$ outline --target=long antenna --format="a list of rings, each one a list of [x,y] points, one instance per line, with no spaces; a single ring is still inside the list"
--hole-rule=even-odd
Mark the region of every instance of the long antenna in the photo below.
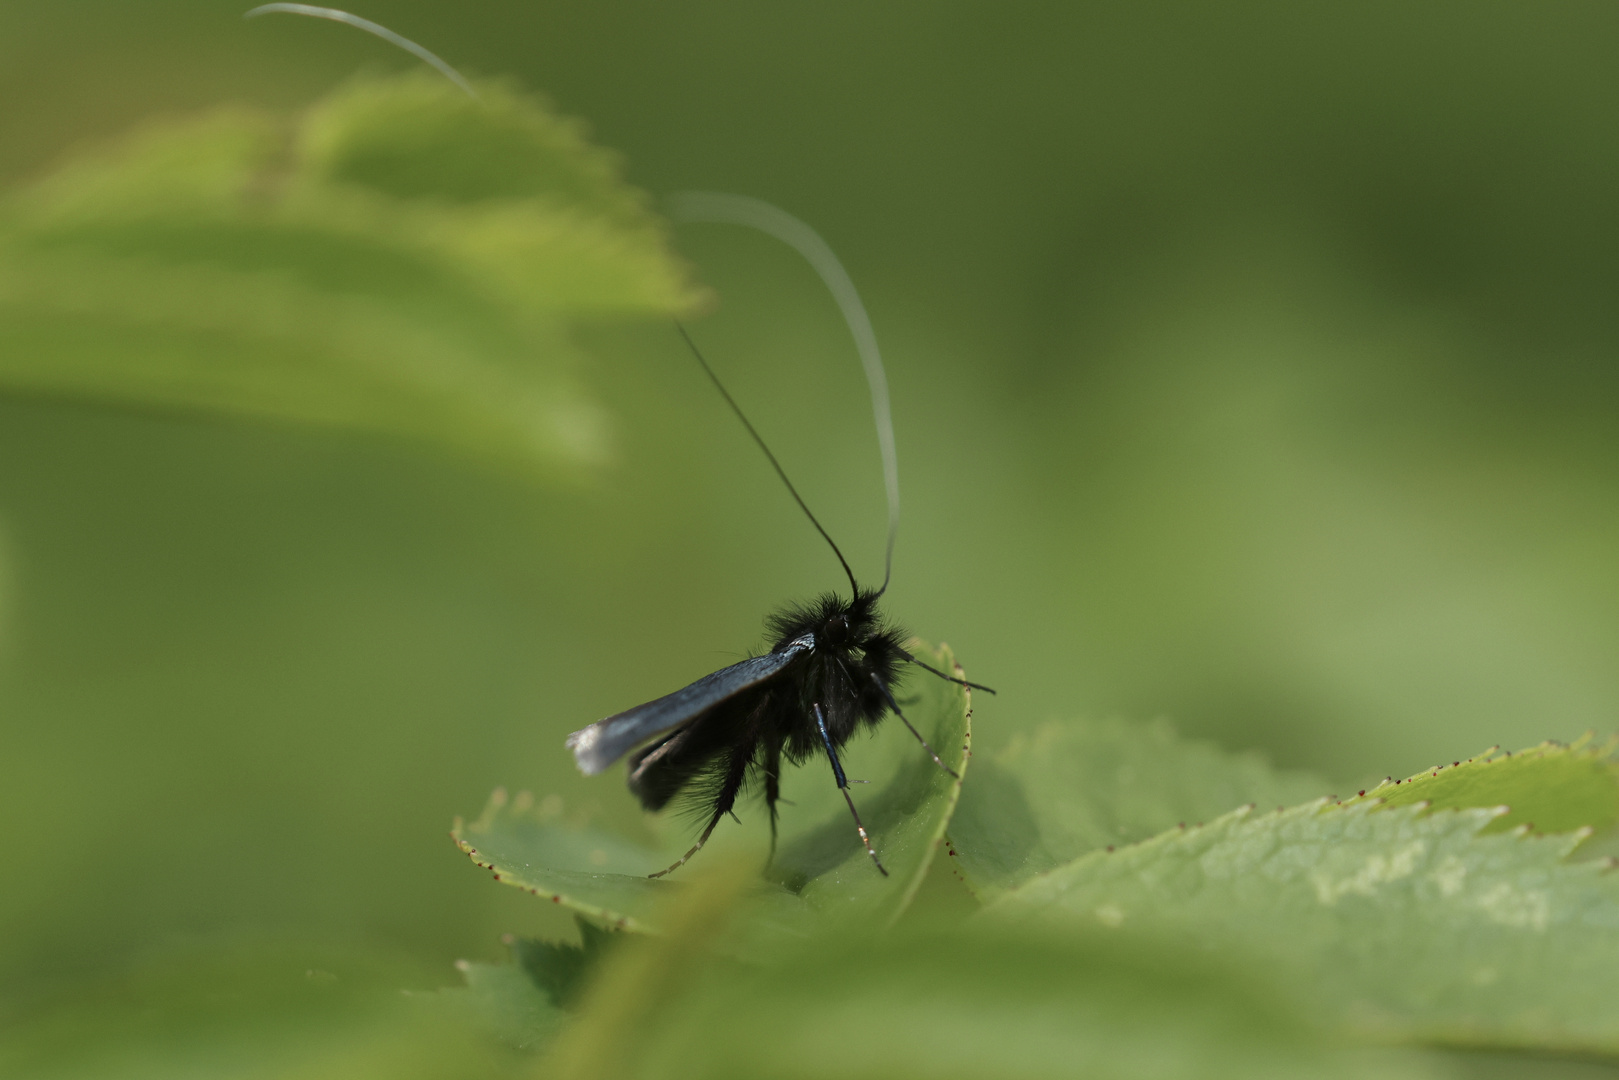
[[[672,216],[684,220],[750,225],[792,246],[812,265],[837,302],[859,350],[869,387],[883,466],[889,513],[884,580],[876,595],[884,594],[890,581],[899,514],[897,459],[885,372],[871,323],[852,280],[830,247],[809,225],[769,203],[748,197],[708,192],[685,192],[668,198]],[[377,23],[341,9],[306,4],[277,2],[260,5],[244,13],[244,20],[278,12],[335,21],[365,31],[425,61],[476,101],[478,94],[469,82],[452,66],[425,47]],[[718,378],[685,329],[678,321],[677,328],[704,370],[764,454],[800,508],[830,546],[849,579],[853,596],[858,597],[859,587],[842,552],[803,500],[770,449]]]
[[[749,197],[711,192],[684,192],[669,196],[665,203],[672,218],[685,221],[748,225],[779,239],[795,249],[810,263],[834,297],[854,338],[868,382],[882,462],[888,505],[888,529],[883,583],[877,594],[885,592],[891,576],[892,561],[899,520],[899,494],[897,460],[886,375],[872,325],[851,278],[828,244],[807,224],[770,203]]]
[[[756,443],[763,452],[799,507],[832,549],[849,579],[853,598],[859,597],[859,589],[849,564],[836,544],[808,507],[788,477],[775,456],[710,366],[683,325],[676,320],[675,326],[707,375]]]
[[[258,6],[246,12],[242,18],[247,19],[273,13],[287,13],[329,20],[352,26],[378,37],[412,54],[432,66],[471,97],[477,99],[478,95],[469,82],[451,65],[421,45],[379,24],[342,10],[299,3],[271,3]]]

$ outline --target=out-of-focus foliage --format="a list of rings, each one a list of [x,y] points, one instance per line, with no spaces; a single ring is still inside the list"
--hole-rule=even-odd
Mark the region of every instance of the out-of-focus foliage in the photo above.
[[[490,84],[475,101],[435,76],[358,82],[295,118],[233,108],[199,120],[150,126],[115,148],[73,163],[13,196],[0,211],[0,388],[354,426],[427,438],[530,470],[599,464],[609,452],[605,417],[571,376],[578,359],[568,340],[570,322],[586,317],[677,314],[695,299],[638,193],[619,182],[611,160],[535,101]]]
[[[1110,939],[1092,934],[1026,936],[988,931],[933,928],[880,938],[856,931],[780,946],[773,958],[744,966],[715,956],[712,948],[734,933],[736,912],[725,902],[747,871],[721,870],[679,899],[665,918],[669,936],[630,946],[599,977],[578,1021],[563,1034],[539,1070],[543,1075],[573,1078],[612,1076],[725,1077],[1023,1077],[1082,1075],[1110,1078],[1425,1076],[1419,1062],[1343,1050],[1248,971],[1145,941]]]
[[[388,952],[270,940],[201,941],[127,964],[68,995],[56,994],[18,1006],[0,1032],[0,1074],[10,1077],[92,1080],[241,1077],[321,1080],[395,1078],[430,1080],[520,1075],[521,1057],[479,1030],[484,1011],[471,1023],[431,992],[402,993],[401,988],[424,978],[419,966]],[[535,1027],[538,1015],[528,1015],[524,1024]]]

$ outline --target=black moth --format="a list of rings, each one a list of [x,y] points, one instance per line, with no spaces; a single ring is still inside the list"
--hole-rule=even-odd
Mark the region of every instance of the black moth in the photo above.
[[[865,849],[881,872],[887,875],[856,810],[837,752],[860,729],[878,724],[892,710],[942,769],[955,776],[901,711],[891,691],[904,663],[915,664],[946,680],[988,690],[930,667],[903,649],[904,632],[884,622],[877,605],[887,587],[898,519],[898,480],[886,382],[871,326],[847,273],[821,238],[802,222],[767,203],[736,196],[692,193],[670,200],[676,218],[749,225],[787,242],[809,261],[833,293],[857,342],[871,389],[888,497],[889,525],[883,587],[862,591],[840,550],[807,507],[769,449],[681,327],[680,331],[700,364],[756,442],[811,523],[832,548],[849,580],[850,599],[829,593],[808,605],[786,608],[768,622],[774,637],[771,651],[718,671],[672,694],[605,719],[571,734],[567,740],[583,773],[596,775],[640,743],[654,740],[629,758],[629,787],[647,810],[658,810],[683,795],[708,808],[707,822],[696,844],[675,865],[650,876],[661,877],[683,864],[701,848],[744,790],[761,784],[769,813],[774,851],[781,762],[800,763],[824,749]],[[381,25],[338,9],[291,3],[267,3],[247,11],[245,18],[284,12],[341,22],[382,38],[427,62],[475,100],[477,93],[462,75],[435,54]]]
[[[640,744],[628,758],[628,786],[646,810],[659,811],[679,797],[701,807],[707,821],[696,843],[677,863],[651,876],[659,878],[689,861],[744,792],[761,791],[769,815],[774,853],[782,761],[799,764],[824,751],[865,849],[881,873],[887,874],[856,809],[838,752],[859,730],[879,724],[890,711],[897,715],[941,769],[955,776],[902,711],[892,692],[905,664],[915,664],[949,681],[963,682],[922,662],[904,648],[905,633],[885,621],[878,604],[887,586],[862,590],[840,550],[807,507],[769,449],[681,326],[679,331],[703,369],[762,450],[801,509],[831,547],[849,580],[850,596],[827,593],[808,604],[790,606],[768,619],[771,651],[719,670],[673,693],[591,724],[566,738],[581,771],[594,776]],[[734,221],[763,228],[801,249],[829,282],[850,317],[858,341],[872,343],[867,363],[872,383],[890,495],[889,561],[897,515],[897,482],[893,468],[891,426],[886,430],[886,387],[864,313],[837,261],[808,227],[770,205],[733,196],[691,196],[687,218]]]

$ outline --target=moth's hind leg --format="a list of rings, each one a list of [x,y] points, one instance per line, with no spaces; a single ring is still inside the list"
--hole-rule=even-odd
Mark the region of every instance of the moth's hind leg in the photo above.
[[[731,811],[746,779],[748,770],[757,748],[756,742],[735,748],[731,753],[725,771],[715,792],[711,815],[697,841],[678,861],[661,871],[647,875],[651,878],[660,878],[681,867],[704,846],[721,818]]]
[[[782,741],[776,737],[766,742],[761,766],[764,782],[764,795],[768,813],[770,829],[770,847],[766,865],[773,863],[778,837],[778,819],[777,804],[780,800],[780,772]]]

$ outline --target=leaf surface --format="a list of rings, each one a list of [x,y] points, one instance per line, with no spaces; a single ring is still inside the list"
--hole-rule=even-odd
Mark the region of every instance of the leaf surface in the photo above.
[[[830,928],[744,965],[727,959],[717,949],[743,915],[725,903],[730,885],[712,870],[667,913],[668,935],[628,943],[597,981],[578,1020],[561,1035],[539,1073],[566,1080],[605,1076],[669,1077],[914,1077],[932,1080],[1075,1076],[1152,1080],[1289,1077],[1415,1077],[1425,1075],[1420,1060],[1344,1049],[1311,1024],[1292,1004],[1243,967],[1137,938],[1064,932],[1030,935],[980,925],[970,930],[932,926],[887,935]]]
[[[1182,823],[1203,823],[1251,801],[1263,806],[1289,805],[1326,793],[1326,782],[1307,773],[1275,771],[1260,755],[1227,753],[1211,744],[1182,739],[1167,722],[1069,721],[1046,723],[1018,736],[996,755],[977,761],[949,830],[954,861],[976,894],[986,900],[1090,851],[1134,843]]]
[[[600,923],[642,933],[653,929],[647,919],[662,895],[675,886],[673,882],[646,876],[668,864],[660,853],[632,843],[606,831],[557,821],[542,803],[536,806],[524,795],[512,802],[503,789],[496,789],[480,817],[469,824],[457,818],[450,834],[462,851],[479,866],[492,872],[496,880],[567,907]]]
[[[1610,862],[1567,863],[1565,859],[1585,833],[1540,838],[1524,833],[1479,835],[1502,811],[1474,809],[1428,812],[1422,806],[1383,808],[1369,799],[1341,805],[1322,800],[1278,813],[1241,809],[1198,828],[1176,829],[1133,847],[1087,855],[1009,892],[980,917],[1020,925],[1074,924],[1172,934],[1201,946],[1264,959],[1353,1030],[1379,1038],[1462,1046],[1515,1047],[1603,1053],[1619,1052],[1619,884]]]
[[[1619,765],[1614,761],[1619,739],[1598,743],[1588,735],[1572,744],[1549,742],[1516,753],[1500,751],[1497,747],[1468,760],[1433,767],[1402,781],[1387,781],[1357,798],[1374,799],[1389,807],[1426,804],[1433,808],[1505,807],[1506,811],[1493,819],[1484,832],[1503,832],[1524,825],[1540,833],[1567,833],[1583,828],[1599,832],[1610,830],[1619,822]]]

